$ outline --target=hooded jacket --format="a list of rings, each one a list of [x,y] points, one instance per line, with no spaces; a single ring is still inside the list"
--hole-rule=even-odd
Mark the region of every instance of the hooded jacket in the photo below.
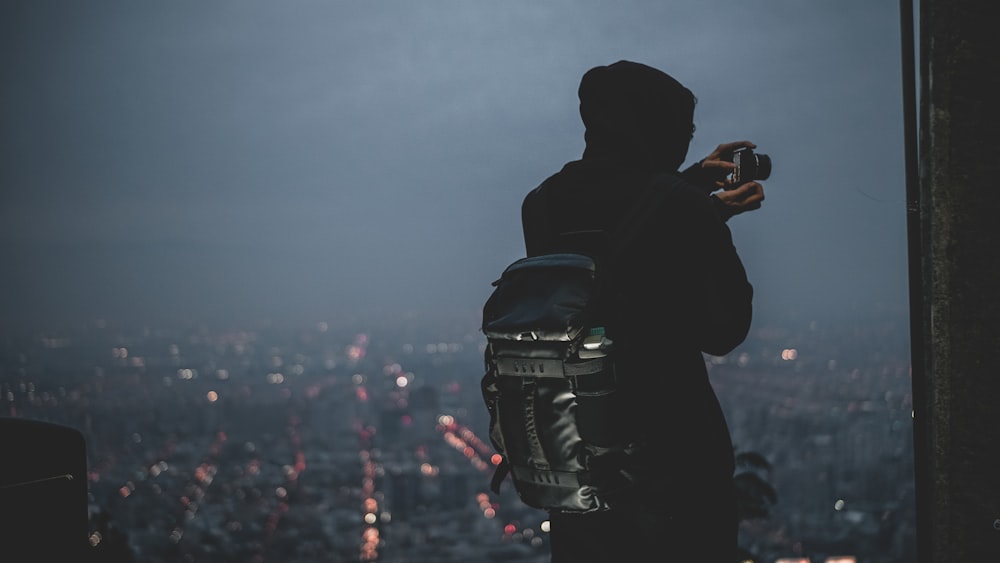
[[[742,343],[750,327],[753,289],[732,241],[731,233],[706,190],[689,183],[678,170],[686,157],[693,130],[694,95],[668,74],[639,63],[623,61],[593,68],[584,75],[579,88],[580,111],[586,130],[583,158],[568,163],[526,195],[522,205],[522,223],[527,256],[559,250],[597,252],[605,234],[625,218],[638,201],[646,202],[648,190],[658,190],[662,196],[615,261],[615,312],[607,330],[615,345],[623,412],[655,457],[680,458],[669,470],[694,495],[699,482],[708,488],[733,477],[733,452],[726,421],[709,380],[703,353],[723,356]]]

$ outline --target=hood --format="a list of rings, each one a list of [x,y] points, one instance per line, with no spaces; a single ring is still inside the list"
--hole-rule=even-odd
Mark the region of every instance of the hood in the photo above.
[[[579,89],[580,113],[586,129],[584,159],[599,158],[616,158],[649,170],[672,172],[677,170],[685,160],[693,131],[693,116],[696,100],[693,93],[668,74],[644,64],[624,60],[605,66],[597,66],[587,71],[582,78]]]

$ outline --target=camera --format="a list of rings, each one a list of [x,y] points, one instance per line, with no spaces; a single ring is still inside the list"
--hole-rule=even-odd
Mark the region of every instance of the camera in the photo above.
[[[755,153],[750,147],[740,147],[733,152],[733,161],[735,168],[732,173],[732,181],[734,187],[751,181],[767,179],[771,172],[771,160],[769,156],[761,153]]]

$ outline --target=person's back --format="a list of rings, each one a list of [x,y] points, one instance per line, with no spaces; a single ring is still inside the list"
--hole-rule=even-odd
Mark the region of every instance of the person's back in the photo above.
[[[726,422],[708,378],[702,352],[723,355],[742,342],[750,326],[752,289],[724,222],[731,214],[758,207],[764,195],[756,183],[722,199],[708,195],[716,188],[697,178],[721,178],[720,174],[679,174],[693,131],[694,95],[668,75],[645,65],[624,61],[588,71],[580,86],[581,115],[587,128],[587,147],[582,159],[569,163],[526,196],[521,213],[528,256],[559,250],[594,251],[602,232],[613,227],[648,188],[661,191],[664,196],[616,262],[614,319],[606,329],[616,347],[616,366],[626,420],[643,446],[626,469],[639,483],[633,492],[612,500],[610,511],[582,514],[552,514],[552,562],[623,561],[640,555],[670,562],[683,556],[722,561],[734,561],[736,550],[735,500],[732,489],[733,453]],[[723,152],[747,143],[734,143],[718,148]],[[720,155],[713,152],[713,166]]]

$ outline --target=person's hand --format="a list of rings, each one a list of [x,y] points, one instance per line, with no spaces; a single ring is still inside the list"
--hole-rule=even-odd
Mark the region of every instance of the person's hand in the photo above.
[[[730,176],[735,167],[735,165],[732,161],[734,152],[737,148],[747,147],[752,149],[757,147],[753,142],[746,140],[720,144],[708,155],[699,163],[705,176],[715,177],[713,191],[717,189],[728,189],[732,188],[732,184]]]
[[[724,221],[731,217],[742,213],[760,208],[764,197],[763,185],[755,181],[751,181],[734,188],[717,192],[711,196]]]
[[[707,156],[684,171],[681,175],[688,181],[710,193],[715,192],[716,190],[732,188],[731,174],[735,168],[733,161],[733,154],[736,149],[743,147],[756,148],[755,144],[746,140],[720,144]]]

